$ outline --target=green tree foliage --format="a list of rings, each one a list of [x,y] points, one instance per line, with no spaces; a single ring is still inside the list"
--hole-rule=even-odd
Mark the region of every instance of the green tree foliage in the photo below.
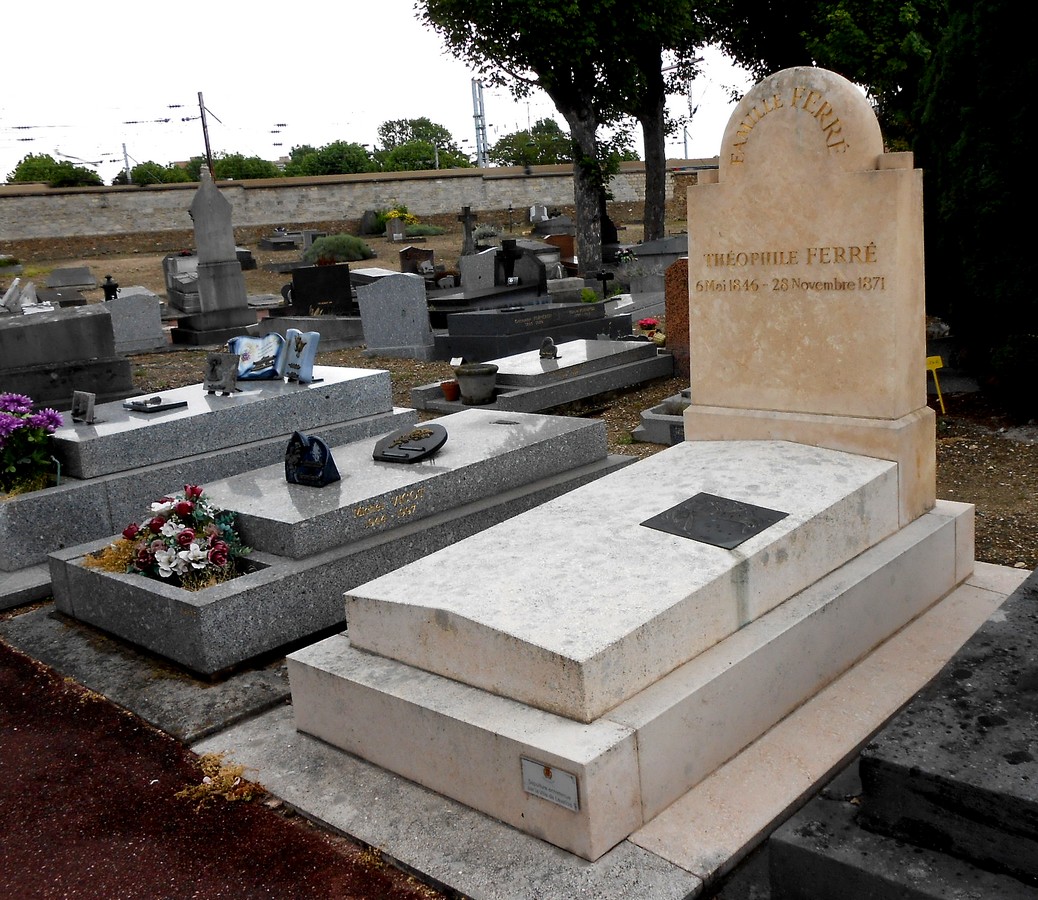
[[[570,128],[573,150],[578,255],[584,272],[597,271],[601,264],[601,203],[607,179],[599,153],[598,129],[610,121],[616,107],[603,90],[608,69],[621,64],[616,55],[624,44],[618,38],[612,0],[560,0],[542,4],[490,3],[479,0],[421,0],[415,8],[423,22],[439,32],[451,53],[469,63],[491,84],[508,87],[516,97],[526,96],[534,85],[546,91]]]
[[[201,169],[206,163],[205,159],[200,156],[195,156],[190,158],[187,164],[186,170],[192,182],[196,182],[200,181],[201,173]]]
[[[152,160],[133,166],[130,171],[130,178],[132,183],[139,186],[155,184],[183,183],[191,181],[191,177],[185,169],[173,164],[162,166]]]
[[[483,0],[420,0],[416,8],[420,18],[442,36],[451,52],[471,65],[491,84],[508,87],[517,98],[526,96],[534,85],[547,93],[570,128],[574,173],[578,255],[584,272],[597,271],[601,264],[601,221],[608,178],[609,154],[599,146],[599,129],[618,125],[626,115],[640,119],[646,136],[646,221],[647,237],[662,231],[665,178],[664,138],[667,127],[664,114],[667,85],[662,72],[664,50],[679,61],[683,72],[696,64],[692,51],[706,33],[689,0],[662,0],[649,4],[635,0],[557,0],[549,4],[488,3]]]
[[[528,130],[523,130],[506,135],[498,140],[488,151],[488,158],[497,165],[508,166],[549,165],[568,163],[572,158],[572,144],[569,136],[554,119],[540,119]]]
[[[104,183],[99,175],[89,168],[78,166],[67,160],[58,161],[48,154],[29,154],[21,160],[7,178],[7,183],[44,183],[51,187],[100,186]]]
[[[416,141],[426,142],[444,149],[458,151],[452,134],[444,127],[430,121],[426,116],[414,119],[388,120],[377,128],[381,148],[388,151],[400,145]]]
[[[290,150],[290,160],[283,173],[287,176],[310,176],[363,173],[377,170],[378,166],[365,148],[360,144],[342,141],[336,141],[318,148],[307,145]]]
[[[282,177],[281,171],[274,163],[255,156],[246,157],[241,154],[226,154],[214,157],[214,174],[216,179],[225,179],[244,180],[266,178],[277,178]]]
[[[432,143],[421,141],[410,141],[396,146],[379,154],[382,171],[407,171],[430,170],[435,168],[436,149]]]
[[[275,163],[253,156],[247,157],[241,154],[216,153],[213,157],[214,178],[218,180],[223,179],[243,180],[267,178],[280,178],[284,175]],[[190,158],[185,170],[189,177],[189,181],[199,182],[202,167],[206,165],[205,158],[198,156]]]
[[[464,168],[472,166],[467,155],[463,153],[448,130],[424,117],[413,119],[386,120],[378,129],[380,144],[374,155],[378,167],[386,171],[403,171],[442,168]]]
[[[865,88],[875,108],[888,149],[910,149],[914,131],[913,111],[919,97],[919,88],[933,49],[947,25],[947,0],[810,0],[802,4],[780,3],[774,0],[714,9],[710,34],[733,60],[745,67],[758,79],[792,66],[817,65],[837,72]]]
[[[918,111],[919,131],[914,147],[916,165],[924,170],[927,305],[930,312],[946,317],[964,357],[960,360],[1027,417],[1038,416],[1038,401],[1032,388],[1038,353],[1038,256],[1032,251],[1030,229],[1019,225],[1020,212],[1028,206],[1032,150],[1030,132],[1034,101],[1029,92],[1006,89],[1006,60],[1012,60],[1014,84],[1029,85],[1038,77],[1038,62],[1027,30],[1020,27],[1019,9],[1006,0],[950,0],[949,23],[922,84]]]
[[[412,171],[471,167],[471,163],[465,155],[458,150],[444,149],[426,141],[415,140],[394,146],[388,150],[379,150],[375,154],[382,171]]]

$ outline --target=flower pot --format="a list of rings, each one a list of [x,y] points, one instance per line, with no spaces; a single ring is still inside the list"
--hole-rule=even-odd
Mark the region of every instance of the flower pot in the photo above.
[[[454,371],[459,385],[462,403],[466,405],[480,405],[493,403],[495,394],[496,375],[498,371],[498,365],[491,363],[468,363],[455,367]]]
[[[460,385],[456,380],[442,381],[440,387],[446,401],[457,401],[460,397]]]

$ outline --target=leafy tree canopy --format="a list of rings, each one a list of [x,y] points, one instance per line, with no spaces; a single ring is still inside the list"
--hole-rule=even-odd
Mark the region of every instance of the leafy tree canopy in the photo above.
[[[283,173],[287,176],[309,176],[362,173],[377,170],[378,166],[365,148],[360,144],[342,141],[336,141],[316,149],[307,145],[290,150],[290,160]]]
[[[922,79],[935,46],[948,23],[947,0],[810,0],[803,4],[780,3],[775,0],[762,1],[715,9],[710,33],[728,55],[759,79],[791,66],[816,65],[831,69],[865,88],[874,106],[889,149],[909,149],[914,135],[913,113]]]
[[[499,139],[488,151],[488,158],[497,165],[509,166],[548,165],[572,162],[572,143],[569,135],[554,119],[540,119],[529,129],[508,134]]]
[[[378,133],[381,149],[387,151],[411,142],[423,142],[437,147],[442,151],[447,150],[457,153],[459,151],[452,135],[444,126],[431,122],[426,116],[414,119],[402,119],[385,121],[378,129]]]
[[[282,176],[281,171],[274,163],[256,156],[247,157],[240,154],[223,154],[214,157],[214,175],[216,179],[225,179],[244,180],[264,178],[277,178]]]
[[[29,154],[20,161],[13,171],[8,174],[7,183],[44,183],[51,187],[98,186],[103,185],[102,179],[94,170],[81,166],[77,166],[66,160],[58,161],[48,154]]]
[[[152,161],[137,164],[130,169],[130,180],[134,185],[144,186],[152,184],[185,183],[191,181],[191,177],[187,170],[171,163],[164,166]],[[120,172],[124,179],[118,183],[125,183],[125,172]]]

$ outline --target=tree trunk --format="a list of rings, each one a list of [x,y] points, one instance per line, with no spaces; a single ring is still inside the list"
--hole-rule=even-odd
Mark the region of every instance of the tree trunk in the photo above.
[[[645,194],[643,222],[644,226],[643,240],[647,241],[660,239],[665,236],[666,198],[666,168],[664,106],[665,98],[662,97],[651,114],[640,118],[643,134],[643,146],[645,161]]]
[[[662,239],[665,232],[665,212],[666,190],[665,116],[666,88],[660,66],[662,47],[655,46],[639,61],[639,68],[647,82],[640,100],[636,116],[642,126],[645,167],[645,195],[643,221],[643,241]]]
[[[579,271],[584,277],[596,275],[601,268],[602,260],[601,227],[599,196],[601,178],[597,152],[597,124],[593,116],[574,113],[566,116],[574,146],[574,198],[576,213],[576,246]]]

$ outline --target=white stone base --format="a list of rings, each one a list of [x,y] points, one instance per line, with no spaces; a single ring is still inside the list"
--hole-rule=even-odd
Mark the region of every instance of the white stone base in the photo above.
[[[941,501],[933,510],[796,590],[728,634],[586,722],[537,707],[521,698],[528,686],[514,684],[511,698],[353,645],[345,634],[327,639],[288,656],[296,728],[592,861],[643,825],[878,645],[965,580],[973,569],[973,506]],[[544,522],[565,507],[598,494],[583,487],[541,508],[537,516],[528,513],[449,549],[481,548],[506,534],[521,544],[528,560],[553,559],[558,536],[544,532]],[[616,545],[611,568],[597,556],[589,567],[579,552],[571,552],[572,566],[583,573],[583,596],[567,581],[574,606],[605,596],[633,561]],[[523,780],[522,759],[548,767],[559,784],[572,775],[576,788],[560,788],[563,800],[577,799],[577,810],[534,794]],[[396,572],[421,596],[436,596],[439,586],[419,579],[447,559],[443,551]],[[633,644],[616,659],[631,673],[639,659],[651,671],[659,655],[652,641]],[[505,589],[490,565],[482,570],[488,598]],[[536,610],[537,591],[514,597],[518,615]],[[588,631],[620,614],[605,602]],[[623,471],[658,479],[656,469],[639,463]],[[689,645],[700,640],[694,617],[685,624]],[[620,472],[601,480],[598,485],[631,484]],[[377,596],[372,585],[397,583],[377,579],[353,593]],[[483,668],[492,669],[500,657],[488,650]],[[586,528],[601,518],[585,507]],[[612,511],[629,498],[613,495]],[[777,582],[785,577],[780,567],[770,573]],[[456,580],[467,580],[455,567],[448,567]],[[525,574],[539,585],[532,563]],[[807,489],[802,478],[792,490]],[[651,565],[645,579],[653,584]]]

